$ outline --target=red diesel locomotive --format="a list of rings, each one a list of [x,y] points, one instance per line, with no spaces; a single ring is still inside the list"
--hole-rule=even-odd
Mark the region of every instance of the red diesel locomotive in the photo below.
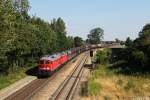
[[[53,72],[64,64],[71,59],[76,56],[80,53],[84,51],[86,49],[79,47],[77,48],[75,48],[71,50],[65,52],[59,53],[52,55],[48,55],[41,58],[38,65],[38,76],[48,76]]]

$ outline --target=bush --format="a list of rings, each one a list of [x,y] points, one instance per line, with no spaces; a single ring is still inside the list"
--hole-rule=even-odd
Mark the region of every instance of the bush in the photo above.
[[[92,79],[88,81],[88,93],[89,95],[94,96],[98,95],[102,87],[101,87],[100,83],[98,83],[93,79]]]
[[[141,51],[134,51],[132,54],[132,55],[134,59],[134,63],[138,65],[143,66],[147,65],[147,56]]]
[[[102,50],[97,51],[96,57],[96,61],[97,63],[106,64],[108,61],[109,56],[111,52],[110,49],[103,49],[105,50],[100,51]]]

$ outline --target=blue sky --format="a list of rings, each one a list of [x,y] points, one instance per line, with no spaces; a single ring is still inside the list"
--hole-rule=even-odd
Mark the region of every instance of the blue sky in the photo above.
[[[43,19],[50,22],[53,18],[57,18],[60,17],[65,21],[67,29],[68,35],[76,36],[80,36],[85,39],[87,38],[87,35],[91,29],[96,27],[100,27],[105,30],[104,31],[104,40],[113,40],[116,38],[120,38],[118,39],[124,40],[129,36],[134,39],[138,36],[138,33],[146,23],[150,23],[150,0],[29,0],[30,2],[31,8],[29,12],[30,15],[35,15],[42,18]]]

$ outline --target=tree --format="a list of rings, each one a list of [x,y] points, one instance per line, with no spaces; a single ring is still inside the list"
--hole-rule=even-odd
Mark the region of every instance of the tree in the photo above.
[[[16,11],[20,13],[27,13],[30,7],[29,2],[28,0],[12,0],[13,2],[13,6]]]
[[[144,53],[145,52],[139,51],[133,51],[132,55],[133,57],[134,62],[137,66],[144,67],[146,67],[144,66],[148,64],[147,57]]]
[[[70,49],[74,47],[75,43],[74,42],[74,38],[72,36],[68,36],[67,38],[66,45],[67,49]]]
[[[150,63],[150,24],[147,24],[143,27],[142,31],[139,32],[139,37],[137,38],[133,41],[128,37],[126,41],[126,43],[125,43],[128,48],[126,50],[126,56],[128,56],[127,59],[128,57],[128,62],[135,63],[133,64],[138,65],[142,67],[148,68],[149,65],[150,67],[149,61]]]
[[[65,32],[66,29],[65,22],[60,18],[56,19],[53,19],[51,23],[51,28],[57,33],[61,33],[66,34],[66,30]]]
[[[90,33],[89,35],[88,33],[88,39],[89,43],[93,44],[97,44],[100,43],[100,42],[103,38],[104,33],[103,29],[99,28],[95,28],[91,30]]]
[[[125,40],[125,45],[130,48],[133,46],[133,41],[129,38],[131,37],[127,37],[126,42]]]
[[[118,43],[122,42],[117,38],[114,40]]]
[[[0,70],[6,71],[8,68],[9,67],[5,65],[9,63],[8,62],[7,58],[6,53],[10,51],[14,48],[13,44],[16,37],[16,34],[18,34],[14,32],[14,28],[15,22],[16,17],[13,9],[11,0],[0,0],[0,24],[1,22],[0,27],[0,48],[1,46],[0,51]]]
[[[78,37],[74,37],[74,41],[75,47],[79,47],[83,45],[83,41],[82,38],[77,36]]]
[[[57,37],[57,39],[58,51],[61,51],[66,49],[66,45],[67,45],[66,41],[67,41],[66,33],[65,29],[66,30],[65,22],[60,18],[56,19],[52,19],[54,20],[52,21],[50,27],[51,25],[52,30],[56,33]]]
[[[145,56],[146,58],[147,56],[148,61],[147,59],[147,66],[150,66],[150,64],[148,62],[150,62],[150,24],[146,24],[143,28],[141,32],[139,33],[139,37],[134,41],[137,49],[143,52]]]
[[[73,47],[74,47],[74,38],[69,36],[67,38],[66,34],[66,30],[65,23],[61,18],[55,19],[50,23],[43,20],[42,19],[35,16],[31,17],[28,14],[29,7],[29,3],[28,0],[0,0],[0,51],[0,74],[3,73],[9,73],[9,71],[14,71],[19,68],[22,67],[27,67],[26,64],[36,62],[41,56],[54,53],[60,51],[69,49]]]

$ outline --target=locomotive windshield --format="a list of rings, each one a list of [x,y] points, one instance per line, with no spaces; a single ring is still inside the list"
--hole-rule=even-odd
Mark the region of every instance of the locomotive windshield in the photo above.
[[[40,60],[40,64],[44,64],[44,60]]]

